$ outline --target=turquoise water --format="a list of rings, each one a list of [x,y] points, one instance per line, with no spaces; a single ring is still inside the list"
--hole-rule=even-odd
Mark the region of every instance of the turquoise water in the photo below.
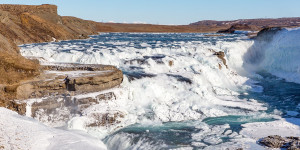
[[[195,121],[181,122],[172,122],[164,123],[160,125],[153,125],[145,126],[138,124],[133,125],[120,130],[110,136],[106,137],[105,141],[108,142],[112,138],[119,135],[123,135],[130,136],[134,139],[131,140],[131,145],[135,145],[141,141],[149,143],[151,145],[162,145],[157,149],[165,149],[185,147],[191,147],[195,149],[201,149],[206,147],[201,147],[193,146],[194,139],[192,139],[192,134],[201,132],[201,130],[196,127],[205,124],[211,127],[215,126],[228,124],[231,128],[225,129],[234,131],[238,133],[242,129],[241,125],[246,123],[257,122],[263,122],[274,121],[275,119],[271,117],[267,116],[258,116],[264,113],[273,114],[277,112],[282,112],[280,115],[284,118],[295,117],[299,119],[300,115],[294,116],[290,116],[285,112],[290,111],[295,111],[300,113],[298,104],[300,103],[300,85],[295,83],[289,82],[271,75],[267,73],[258,73],[263,77],[259,79],[254,79],[258,81],[257,85],[261,86],[264,88],[263,92],[257,92],[247,91],[249,95],[240,94],[240,98],[255,99],[264,104],[269,108],[265,111],[261,112],[254,115],[244,116],[246,115],[238,116],[231,116],[217,117],[207,118],[201,121],[193,120]],[[223,143],[230,141],[233,137],[225,136],[221,137]],[[213,144],[206,143],[201,141],[209,146],[213,146]],[[129,147],[126,149],[130,149],[133,147]]]
[[[289,116],[286,111],[293,111],[300,112],[298,104],[300,103],[300,85],[296,83],[291,82],[287,82],[283,79],[277,77],[265,72],[258,72],[258,73],[262,78],[257,79],[253,79],[259,82],[255,85],[258,85],[263,87],[263,92],[260,93],[248,91],[250,95],[244,96],[246,95],[241,95],[240,98],[252,98],[258,100],[263,103],[267,104],[268,110],[265,112],[271,113],[275,111],[273,110],[277,110],[282,112],[281,116],[284,117],[289,117]],[[300,114],[296,116],[292,116],[298,118],[300,118]]]

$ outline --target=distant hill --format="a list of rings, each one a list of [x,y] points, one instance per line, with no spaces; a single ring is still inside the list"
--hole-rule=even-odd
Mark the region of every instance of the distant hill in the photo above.
[[[200,26],[180,25],[164,25],[144,24],[133,24],[115,23],[99,23],[98,30],[98,31],[103,32],[149,32],[168,33],[188,33],[207,32],[215,32],[219,30],[217,30],[208,26]]]
[[[191,32],[200,33],[217,32],[221,30],[227,30],[233,26],[237,30],[247,30],[258,31],[266,27],[300,27],[300,17],[296,18],[289,18],[267,19],[244,19],[229,21],[222,21],[206,20],[193,23],[186,25],[164,25],[142,24],[134,24],[112,23],[98,23],[98,31],[103,32],[178,32],[184,32],[182,33]]]
[[[300,25],[300,17],[295,17],[293,18],[286,18],[268,19],[243,19],[228,21],[221,21],[207,20],[199,21],[194,23],[188,24],[191,26],[206,26],[218,28],[228,28],[236,24],[244,24],[249,26],[254,30],[259,30],[265,27],[299,27]]]

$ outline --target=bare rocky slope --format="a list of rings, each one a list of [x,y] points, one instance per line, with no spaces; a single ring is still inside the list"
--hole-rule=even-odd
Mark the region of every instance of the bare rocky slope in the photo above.
[[[63,40],[87,38],[88,35],[95,34],[99,31],[98,23],[73,17],[62,17],[57,14],[57,6],[53,5],[39,5],[35,6],[27,5],[10,5],[4,4],[0,6],[0,106],[19,111],[20,107],[18,103],[9,100],[20,98],[20,92],[28,96],[23,98],[23,99],[31,97],[35,91],[52,90],[51,87],[46,87],[42,85],[46,83],[40,78],[45,77],[44,73],[45,67],[40,66],[38,60],[28,60],[20,55],[18,45],[28,43],[32,43],[47,42],[55,40]],[[111,65],[108,69],[102,66],[102,71],[109,70],[113,72],[110,74],[100,75],[104,78],[103,82],[113,82],[112,84],[104,85],[100,85],[102,90],[118,85],[122,82],[122,72]],[[100,76],[95,75],[88,78],[92,80]],[[57,87],[53,84],[53,88],[58,90],[63,87]],[[62,79],[53,79],[53,82],[58,82]],[[99,85],[102,81],[93,81]],[[86,84],[91,81],[87,81],[81,85]],[[73,67],[73,71],[79,68]],[[86,79],[78,79],[84,82]],[[44,96],[40,94],[38,97]]]

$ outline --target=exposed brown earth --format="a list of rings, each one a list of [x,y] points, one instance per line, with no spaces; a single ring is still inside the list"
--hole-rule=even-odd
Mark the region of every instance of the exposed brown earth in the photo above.
[[[98,31],[103,32],[150,32],[169,33],[207,33],[216,32],[219,30],[224,29],[228,26],[224,27],[219,27],[213,28],[209,26],[200,26],[180,25],[163,25],[143,24],[130,24],[112,23],[99,23],[98,30]]]
[[[57,14],[57,6],[51,5],[32,6],[18,5],[0,5],[0,64],[1,62],[0,71],[1,71],[0,78],[0,84],[14,84],[24,80],[29,79],[39,74],[39,64],[33,61],[28,60],[22,57],[19,53],[19,49],[17,45],[28,43],[48,42],[53,40],[53,38],[60,40],[86,38],[90,34],[96,34],[97,32],[96,27],[97,23],[89,21],[85,21],[80,19],[67,17],[63,18]]]
[[[39,67],[38,63],[26,59],[20,56],[17,45],[28,43],[35,43],[52,41],[54,38],[60,40],[75,39],[86,38],[88,35],[97,33],[97,23],[95,22],[82,20],[77,18],[67,17],[62,17],[57,14],[57,6],[51,5],[30,6],[20,5],[4,5],[0,5],[0,61],[1,65],[0,70],[1,72],[0,77],[0,84],[12,84],[20,82],[21,80],[33,77],[39,74]]]

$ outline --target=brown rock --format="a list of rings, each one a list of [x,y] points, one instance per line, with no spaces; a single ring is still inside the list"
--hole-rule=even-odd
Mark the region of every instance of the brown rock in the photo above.
[[[221,59],[223,63],[226,67],[227,69],[228,67],[226,63],[225,54],[225,53],[221,51],[217,52],[214,52],[214,56],[215,55],[220,59]],[[219,65],[219,69],[222,69],[222,65],[221,64],[217,64]]]
[[[278,32],[282,30],[287,30],[280,27],[265,27],[267,28],[263,28],[262,30],[258,32],[256,37],[254,37],[254,39],[262,41],[269,41],[273,39],[274,35]]]
[[[269,136],[261,139],[259,142],[261,144],[268,147],[273,148],[285,148],[289,150],[299,150],[300,148],[300,138],[298,137],[286,137],[286,138],[276,135],[272,135],[274,136]]]
[[[265,138],[264,138],[260,141],[258,142],[261,144],[271,148],[281,148],[285,143],[286,142],[285,139],[280,136],[276,135],[272,136],[269,136]]]
[[[57,14],[57,6],[51,5],[40,5],[36,6],[22,5],[13,5],[1,4],[0,7],[0,85],[6,88],[0,89],[1,99],[3,101],[9,99],[14,99],[18,94],[14,92],[18,89],[20,95],[30,93],[23,85],[21,89],[16,85],[27,80],[31,80],[32,79],[40,74],[40,68],[37,62],[26,59],[19,54],[19,49],[16,45],[28,43],[46,42],[54,40],[53,38],[60,40],[87,38],[86,35],[95,34],[97,33],[97,23],[91,21],[87,21],[76,18],[71,18],[65,19]]]
[[[98,23],[73,17],[62,17],[57,14],[57,6],[53,5],[39,5],[35,6],[25,5],[10,5],[4,4],[0,6],[0,88],[1,100],[4,107],[11,108],[15,110],[19,108],[7,107],[11,105],[8,100],[15,99],[24,99],[36,97],[43,97],[49,95],[59,95],[68,91],[87,92],[97,91],[107,89],[116,86],[122,82],[122,72],[114,67],[112,66],[98,66],[92,67],[88,65],[84,66],[69,65],[73,67],[46,67],[40,67],[37,61],[34,61],[26,59],[19,54],[19,49],[16,45],[28,43],[48,42],[54,39],[60,40],[87,38],[89,37],[86,35],[97,34],[99,30]],[[65,84],[61,81],[62,77],[58,77],[55,79],[50,79],[39,73],[45,69],[54,69],[63,71],[74,70],[89,70],[87,71],[105,70],[112,69],[112,72],[101,75],[96,75],[92,77],[78,77],[78,84],[72,80],[66,89]]]
[[[170,67],[174,65],[174,63],[171,59],[169,62],[169,65]]]
[[[27,104],[25,103],[15,101],[9,100],[0,100],[0,107],[4,107],[11,110],[15,111],[22,115],[24,115],[26,112],[26,108]]]
[[[62,76],[51,73],[43,73],[39,76],[31,80],[24,81],[20,83],[12,85],[0,85],[0,94],[5,96],[0,101],[0,106],[8,108],[18,112],[21,114],[25,114],[26,110],[22,103],[26,103],[26,100],[20,104],[13,100],[8,99],[17,99],[22,100],[31,98],[54,97],[60,97],[63,95],[69,94],[73,95],[100,91],[115,87],[121,84],[123,80],[123,75],[122,71],[113,66],[103,65],[91,65],[69,64],[64,64],[65,68],[59,65],[55,67],[53,66],[44,66],[44,68],[49,70],[53,69],[58,72],[65,74],[69,73],[64,71],[57,71],[58,70],[74,71],[81,70],[82,74],[78,76],[70,77],[70,81],[67,86],[63,80],[66,76]],[[94,99],[82,99],[77,101],[77,103],[80,107],[85,108],[89,106],[92,102],[96,103],[100,100],[113,100],[117,97],[111,92],[107,93],[101,94]],[[44,109],[51,110],[59,107],[62,103],[56,103],[55,100],[49,100],[39,104],[33,104],[33,111],[40,109]]]
[[[114,87],[122,83],[123,79],[123,75],[122,71],[112,66],[102,65],[87,65],[69,64],[69,66],[64,67],[60,66],[56,67],[45,66],[45,68],[50,69],[59,70],[76,71],[77,69],[82,70],[86,69],[87,73],[81,74],[83,75],[73,77],[69,77],[71,81],[66,85],[62,78],[58,77],[54,74],[41,74],[38,78],[33,81],[24,82],[14,89],[16,93],[16,97],[19,99],[38,98],[46,96],[64,94],[71,90],[75,94],[79,94],[100,91]],[[93,71],[87,71],[89,70],[95,70]]]
[[[114,93],[113,92],[109,92],[107,93],[101,94],[96,97],[98,100],[116,100],[116,97]]]
[[[220,30],[216,33],[233,33],[237,30],[252,31],[256,29],[257,28],[254,28],[246,24],[235,24],[230,27],[230,28],[222,30]]]

